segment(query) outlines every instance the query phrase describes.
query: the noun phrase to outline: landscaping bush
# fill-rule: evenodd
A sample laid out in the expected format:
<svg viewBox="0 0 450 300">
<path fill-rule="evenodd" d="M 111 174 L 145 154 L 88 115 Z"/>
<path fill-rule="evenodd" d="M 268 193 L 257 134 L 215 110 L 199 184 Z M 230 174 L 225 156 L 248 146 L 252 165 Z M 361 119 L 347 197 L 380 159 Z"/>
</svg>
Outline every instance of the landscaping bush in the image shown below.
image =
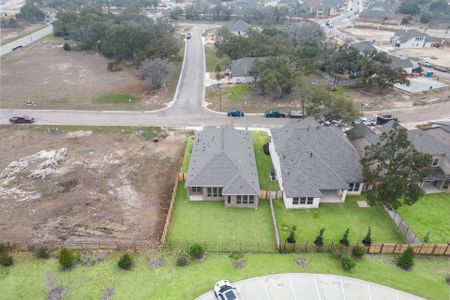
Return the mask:
<svg viewBox="0 0 450 300">
<path fill-rule="evenodd" d="M 343 255 L 341 258 L 341 264 L 344 270 L 349 272 L 350 271 L 355 267 L 356 263 L 352 257 L 348 255 Z"/>
<path fill-rule="evenodd" d="M 195 245 L 190 246 L 189 251 L 189 253 L 191 257 L 196 259 L 200 259 L 204 256 L 204 252 L 205 252 L 203 247 L 202 246 L 198 244 L 193 244 Z"/>
<path fill-rule="evenodd" d="M 120 268 L 125 270 L 129 270 L 132 268 L 133 264 L 133 260 L 131 256 L 127 253 L 126 253 L 122 255 L 118 262 L 119 269 Z"/>
<path fill-rule="evenodd" d="M 176 261 L 176 265 L 182 267 L 182 266 L 186 266 L 188 263 L 188 259 L 185 255 L 181 254 L 177 256 Z"/>
<path fill-rule="evenodd" d="M 414 264 L 415 253 L 412 247 L 408 247 L 403 254 L 401 254 L 397 261 L 398 266 L 399 266 L 405 270 L 407 270 L 411 269 Z"/>
<path fill-rule="evenodd" d="M 429 237 L 430 232 L 426 232 L 428 233 L 424 236 L 423 241 L 425 243 L 429 243 L 430 239 L 430 235 Z"/>
<path fill-rule="evenodd" d="M 0 255 L 0 265 L 4 266 L 5 267 L 11 266 L 14 262 L 12 256 L 11 256 L 6 252 Z"/>
<path fill-rule="evenodd" d="M 352 255 L 357 258 L 361 258 L 363 257 L 365 253 L 365 249 L 361 246 L 357 246 L 353 247 L 352 251 Z"/>
<path fill-rule="evenodd" d="M 325 230 L 323 227 L 320 231 L 319 235 L 316 238 L 314 242 L 315 245 L 318 246 L 323 246 L 324 244 L 323 239 L 323 235 Z"/>
<path fill-rule="evenodd" d="M 71 47 L 69 43 L 65 42 L 63 46 L 63 49 L 66 51 L 71 51 Z"/>
<path fill-rule="evenodd" d="M 367 234 L 362 241 L 363 244 L 367 246 L 370 246 L 372 242 L 371 237 L 371 228 L 369 225 Z"/>
<path fill-rule="evenodd" d="M 47 248 L 43 247 L 38 247 L 40 248 L 35 249 L 34 253 L 37 258 L 42 259 L 46 259 L 50 258 L 50 254 Z"/>
<path fill-rule="evenodd" d="M 349 233 L 349 229 L 348 227 L 344 233 L 343 237 L 340 241 L 340 244 L 347 246 L 349 246 L 349 241 L 348 237 Z"/>
<path fill-rule="evenodd" d="M 63 270 L 68 270 L 72 268 L 74 264 L 75 260 L 75 256 L 72 251 L 68 250 L 69 249 L 62 247 L 59 253 L 59 262 Z"/>
</svg>

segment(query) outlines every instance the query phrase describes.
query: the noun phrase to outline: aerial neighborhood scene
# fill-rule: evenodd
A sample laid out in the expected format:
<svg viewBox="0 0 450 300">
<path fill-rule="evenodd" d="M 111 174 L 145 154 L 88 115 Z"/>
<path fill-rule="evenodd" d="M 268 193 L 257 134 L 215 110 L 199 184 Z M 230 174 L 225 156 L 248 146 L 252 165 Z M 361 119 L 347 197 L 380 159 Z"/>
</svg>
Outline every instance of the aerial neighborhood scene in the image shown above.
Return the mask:
<svg viewBox="0 0 450 300">
<path fill-rule="evenodd" d="M 329 300 L 450 299 L 450 1 L 441 0 L 0 0 L 0 300 L 41 299 L 269 300 Z"/>
</svg>

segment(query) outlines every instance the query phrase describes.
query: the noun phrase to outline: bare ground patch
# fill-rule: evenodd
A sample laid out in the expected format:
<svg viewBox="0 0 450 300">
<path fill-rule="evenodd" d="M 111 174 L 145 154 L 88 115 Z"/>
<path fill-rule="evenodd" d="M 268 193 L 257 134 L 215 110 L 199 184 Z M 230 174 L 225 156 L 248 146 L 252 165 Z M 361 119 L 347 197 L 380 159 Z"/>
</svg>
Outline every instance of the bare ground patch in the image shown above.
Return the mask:
<svg viewBox="0 0 450 300">
<path fill-rule="evenodd" d="M 170 79 L 167 92 L 161 91 L 150 93 L 144 91 L 144 82 L 136 77 L 136 67 L 129 65 L 123 65 L 121 71 L 115 72 L 107 71 L 107 59 L 97 53 L 86 51 L 65 51 L 61 48 L 65 40 L 55 37 L 49 37 L 2 58 L 1 63 L 1 91 L 0 96 L 2 108 L 50 108 L 73 109 L 108 109 L 149 110 L 161 108 L 172 99 L 177 83 L 182 61 L 182 56 L 174 60 L 176 71 Z M 128 94 L 137 99 L 129 102 L 112 103 L 97 101 L 103 97 L 117 94 Z M 26 100 L 33 100 L 34 106 L 25 106 Z"/>
<path fill-rule="evenodd" d="M 1 127 L 0 132 L 1 145 L 0 170 L 3 170 L 12 162 L 44 149 L 48 151 L 64 148 L 68 149 L 65 159 L 54 169 L 53 173 L 44 178 L 33 178 L 28 176 L 43 162 L 39 159 L 32 161 L 29 165 L 7 181 L 1 178 L 0 203 L 0 236 L 6 240 L 35 240 L 102 241 L 112 241 L 120 239 L 157 241 L 161 237 L 175 179 L 181 163 L 185 139 L 183 134 L 173 131 L 165 138 L 160 138 L 160 142 L 154 143 L 137 129 L 132 132 L 99 133 L 94 131 L 93 135 L 76 138 L 69 137 L 64 133 L 51 134 L 41 129 L 32 129 Z M 8 197 L 3 191 L 12 189 L 13 193 L 21 191 L 39 196 L 33 198 L 19 197 Z"/>
</svg>

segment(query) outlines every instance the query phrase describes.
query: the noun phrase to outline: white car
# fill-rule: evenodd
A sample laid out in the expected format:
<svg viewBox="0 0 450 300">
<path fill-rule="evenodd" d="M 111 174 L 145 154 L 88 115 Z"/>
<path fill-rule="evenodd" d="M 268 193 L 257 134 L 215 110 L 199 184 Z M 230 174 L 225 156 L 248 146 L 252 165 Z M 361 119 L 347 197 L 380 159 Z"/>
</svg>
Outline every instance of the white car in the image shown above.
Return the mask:
<svg viewBox="0 0 450 300">
<path fill-rule="evenodd" d="M 214 293 L 215 297 L 219 300 L 239 300 L 236 293 L 228 280 L 221 280 L 216 283 L 214 287 Z"/>
</svg>

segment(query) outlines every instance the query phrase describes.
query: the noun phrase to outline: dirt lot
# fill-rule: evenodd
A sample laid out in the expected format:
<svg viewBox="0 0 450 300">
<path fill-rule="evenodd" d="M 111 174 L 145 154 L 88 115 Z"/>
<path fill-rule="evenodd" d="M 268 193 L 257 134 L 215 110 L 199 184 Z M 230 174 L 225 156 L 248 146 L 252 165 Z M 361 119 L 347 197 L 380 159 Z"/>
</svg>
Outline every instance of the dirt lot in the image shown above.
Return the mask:
<svg viewBox="0 0 450 300">
<path fill-rule="evenodd" d="M 2 108 L 49 108 L 72 109 L 101 109 L 105 110 L 116 109 L 137 109 L 148 110 L 164 107 L 166 103 L 172 99 L 175 90 L 182 61 L 181 57 L 176 63 L 176 70 L 170 80 L 167 92 L 144 93 L 144 82 L 137 79 L 135 67 L 123 65 L 120 72 L 107 72 L 107 60 L 99 54 L 85 51 L 66 51 L 62 50 L 63 40 L 55 37 L 49 37 L 9 55 L 1 60 L 1 91 L 0 96 Z M 118 94 L 130 95 L 133 101 L 128 101 L 128 97 L 118 99 L 114 96 Z M 28 99 L 34 101 L 34 106 L 29 106 L 24 105 Z M 104 101 L 105 97 L 112 99 Z"/>
<path fill-rule="evenodd" d="M 162 131 L 150 128 L 89 128 L 74 134 L 69 127 L 50 133 L 46 127 L 21 128 L 5 126 L 0 129 L 0 174 L 0 237 L 5 240 L 26 240 L 35 239 L 81 241 L 108 241 L 120 239 L 139 240 L 160 240 L 175 179 L 180 168 L 184 149 L 185 137 L 183 133 L 174 131 Z M 156 133 L 161 138 L 157 144 L 151 140 Z M 4 170 L 10 165 L 9 172 Z"/>
</svg>

